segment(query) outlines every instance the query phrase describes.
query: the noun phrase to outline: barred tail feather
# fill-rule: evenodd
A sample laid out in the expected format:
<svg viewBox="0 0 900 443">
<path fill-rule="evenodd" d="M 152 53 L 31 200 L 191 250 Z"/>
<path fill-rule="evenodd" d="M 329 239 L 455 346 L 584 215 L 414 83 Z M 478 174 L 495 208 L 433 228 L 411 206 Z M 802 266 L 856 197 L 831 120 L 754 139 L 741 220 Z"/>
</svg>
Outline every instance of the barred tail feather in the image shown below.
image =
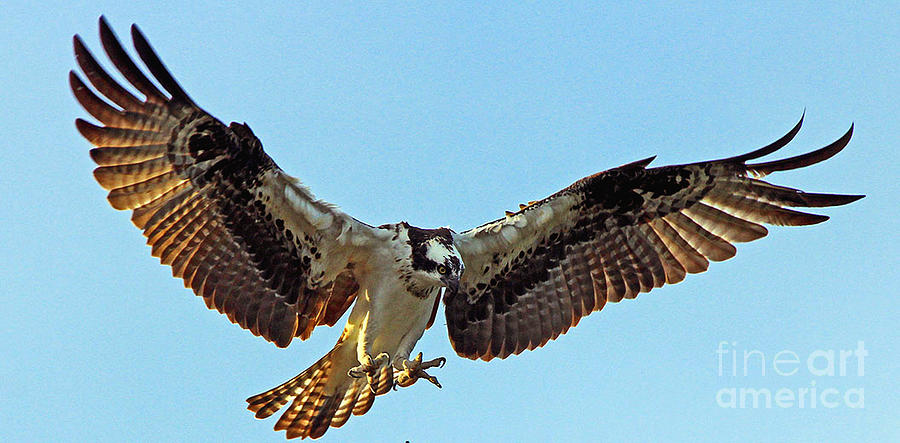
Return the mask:
<svg viewBox="0 0 900 443">
<path fill-rule="evenodd" d="M 261 419 L 269 417 L 288 404 L 275 426 L 275 430 L 286 430 L 286 438 L 319 438 L 331 427 L 340 427 L 349 419 L 350 415 L 363 415 L 372 407 L 376 395 L 380 395 L 389 391 L 393 380 L 390 371 L 382 371 L 376 384 L 379 392 L 372 392 L 366 378 L 352 378 L 347 373 L 349 369 L 357 365 L 355 341 L 348 342 L 340 341 L 331 351 L 310 367 L 295 377 L 276 387 L 247 399 L 249 410 L 254 412 L 256 417 Z"/>
</svg>

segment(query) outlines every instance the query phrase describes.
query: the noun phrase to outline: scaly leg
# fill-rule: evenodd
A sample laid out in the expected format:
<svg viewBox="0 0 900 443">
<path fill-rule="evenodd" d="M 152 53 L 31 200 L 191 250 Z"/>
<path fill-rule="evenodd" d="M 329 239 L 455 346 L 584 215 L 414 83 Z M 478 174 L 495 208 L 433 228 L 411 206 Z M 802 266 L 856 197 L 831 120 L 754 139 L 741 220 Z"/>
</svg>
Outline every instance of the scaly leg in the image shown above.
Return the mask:
<svg viewBox="0 0 900 443">
<path fill-rule="evenodd" d="M 397 374 L 395 378 L 395 386 L 405 387 L 413 385 L 418 379 L 423 378 L 427 380 L 439 388 L 442 388 L 436 377 L 430 375 L 424 370 L 435 367 L 442 367 L 446 362 L 445 358 L 441 357 L 425 362 L 422 361 L 423 354 L 420 351 L 412 361 L 404 359 L 400 361 L 401 369 Z"/>
</svg>

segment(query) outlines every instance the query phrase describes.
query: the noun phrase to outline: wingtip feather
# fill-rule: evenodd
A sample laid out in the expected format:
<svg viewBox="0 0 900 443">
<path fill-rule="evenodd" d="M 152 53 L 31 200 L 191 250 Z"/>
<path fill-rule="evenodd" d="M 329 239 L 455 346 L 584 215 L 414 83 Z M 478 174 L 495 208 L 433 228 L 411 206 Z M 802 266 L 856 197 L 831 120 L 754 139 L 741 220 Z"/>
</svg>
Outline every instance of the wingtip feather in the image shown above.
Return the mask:
<svg viewBox="0 0 900 443">
<path fill-rule="evenodd" d="M 73 36 L 73 50 L 77 61 L 82 58 L 84 54 L 88 52 L 88 50 L 82 38 L 78 33 Z"/>
<path fill-rule="evenodd" d="M 810 221 L 807 225 L 813 225 L 822 223 L 830 219 L 830 216 L 824 215 L 815 214 L 811 214 Z"/>
<path fill-rule="evenodd" d="M 801 195 L 807 207 L 823 207 L 840 206 L 848 204 L 864 198 L 866 195 L 853 195 L 831 194 L 819 194 L 805 193 Z"/>
<path fill-rule="evenodd" d="M 653 156 L 639 160 L 628 163 L 618 167 L 617 169 L 626 169 L 638 167 L 643 168 L 647 167 L 651 162 L 655 160 L 657 156 L 653 154 Z"/>
<path fill-rule="evenodd" d="M 847 132 L 836 141 L 820 149 L 801 155 L 780 160 L 762 163 L 747 165 L 747 169 L 753 172 L 764 175 L 774 172 L 796 169 L 812 165 L 826 160 L 834 156 L 846 147 L 852 137 L 854 126 L 852 123 Z"/>
<path fill-rule="evenodd" d="M 110 28 L 109 24 L 105 15 L 101 14 L 98 18 L 98 24 L 101 29 L 101 33 L 104 28 L 109 32 Z"/>
<path fill-rule="evenodd" d="M 165 90 L 171 94 L 173 99 L 182 101 L 193 106 L 196 106 L 193 101 L 175 79 L 158 56 L 143 33 L 137 25 L 133 24 L 131 27 L 131 33 L 133 45 L 139 56 L 155 79 L 162 85 Z"/>
<path fill-rule="evenodd" d="M 800 119 L 790 131 L 777 140 L 763 147 L 742 155 L 732 157 L 721 160 L 727 162 L 743 163 L 749 160 L 759 158 L 773 153 L 788 144 L 797 134 L 801 128 L 805 117 L 805 108 Z"/>
<path fill-rule="evenodd" d="M 68 80 L 70 88 L 74 92 L 81 89 L 85 87 L 83 82 L 74 70 L 70 70 L 68 74 Z"/>
<path fill-rule="evenodd" d="M 82 136 L 90 141 L 94 136 L 96 132 L 100 128 L 81 118 L 76 118 L 75 122 L 76 128 Z"/>
<path fill-rule="evenodd" d="M 134 62 L 122 45 L 114 32 L 105 20 L 101 20 L 100 27 L 100 37 L 101 43 L 109 58 L 124 77 L 149 100 L 157 100 L 164 103 L 168 99 Z"/>
</svg>

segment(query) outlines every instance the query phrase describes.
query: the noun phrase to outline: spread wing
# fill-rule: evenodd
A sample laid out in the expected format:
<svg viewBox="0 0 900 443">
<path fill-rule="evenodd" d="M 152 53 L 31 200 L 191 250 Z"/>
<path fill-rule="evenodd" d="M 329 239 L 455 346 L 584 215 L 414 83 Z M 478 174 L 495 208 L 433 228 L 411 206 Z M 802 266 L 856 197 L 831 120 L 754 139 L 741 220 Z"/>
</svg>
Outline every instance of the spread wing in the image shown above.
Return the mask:
<svg viewBox="0 0 900 443">
<path fill-rule="evenodd" d="M 76 119 L 78 131 L 96 147 L 89 153 L 98 166 L 93 173 L 100 185 L 109 190 L 108 199 L 113 208 L 133 211 L 131 220 L 145 235 L 154 255 L 211 307 L 227 315 L 228 319 L 283 348 L 295 337 L 307 338 L 317 324 L 333 325 L 353 301 L 359 288 L 350 261 L 357 248 L 379 238 L 379 232 L 355 220 L 333 207 L 315 199 L 306 187 L 284 173 L 265 152 L 247 125 L 232 123 L 228 127 L 197 106 L 177 84 L 135 25 L 131 31 L 137 53 L 163 90 L 159 89 L 128 56 L 104 19 L 100 18 L 100 35 L 104 50 L 125 79 L 145 97 L 138 98 L 110 77 L 97 62 L 77 35 L 74 39 L 75 58 L 88 80 L 103 97 L 96 96 L 74 72 L 70 72 L 70 85 L 78 101 L 103 127 Z"/>
<path fill-rule="evenodd" d="M 846 204 L 863 197 L 854 195 L 815 194 L 767 183 L 759 178 L 772 172 L 795 169 L 823 161 L 840 151 L 850 140 L 852 128 L 834 144 L 807 154 L 782 160 L 752 164 L 745 162 L 771 153 L 787 144 L 799 130 L 802 120 L 783 138 L 751 153 L 722 160 L 647 169 L 653 157 L 590 176 L 541 201 L 523 207 L 503 218 L 457 235 L 453 238 L 466 266 L 458 292 L 445 296 L 447 325 L 455 352 L 467 358 L 488 360 L 537 348 L 576 325 L 582 317 L 603 308 L 606 302 L 618 302 L 655 288 L 682 281 L 687 274 L 706 271 L 710 261 L 724 261 L 737 253 L 732 243 L 756 240 L 768 234 L 761 223 L 792 226 L 816 224 L 828 219 L 824 216 L 795 211 L 786 207 L 822 207 Z"/>
</svg>

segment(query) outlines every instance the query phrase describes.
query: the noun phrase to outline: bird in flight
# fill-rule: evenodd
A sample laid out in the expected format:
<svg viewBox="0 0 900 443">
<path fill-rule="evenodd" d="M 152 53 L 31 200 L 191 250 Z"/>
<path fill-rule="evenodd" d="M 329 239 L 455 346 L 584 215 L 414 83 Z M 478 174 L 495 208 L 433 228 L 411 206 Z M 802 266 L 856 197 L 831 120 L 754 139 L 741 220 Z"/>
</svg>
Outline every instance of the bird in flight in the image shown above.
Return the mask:
<svg viewBox="0 0 900 443">
<path fill-rule="evenodd" d="M 278 167 L 246 124 L 224 124 L 197 105 L 174 79 L 136 26 L 130 27 L 134 47 L 145 68 L 137 67 L 102 16 L 99 22 L 101 44 L 115 68 L 142 98 L 125 88 L 104 70 L 77 34 L 73 39 L 76 62 L 93 90 L 72 70 L 68 81 L 77 100 L 100 125 L 77 119 L 76 128 L 94 146 L 89 155 L 99 165 L 93 172 L 115 209 L 132 211 L 131 221 L 142 231 L 153 254 L 212 308 L 227 316 L 230 321 L 281 347 L 309 338 L 317 326 L 334 324 L 350 309 L 343 332 L 332 350 L 297 376 L 246 401 L 258 419 L 285 410 L 274 426 L 288 437 L 319 438 L 331 427 L 340 427 L 353 415 L 366 414 L 376 397 L 423 379 L 441 388 L 432 371 L 445 363 L 445 358 L 424 359 L 421 352 L 412 357 L 416 343 L 433 323 L 442 298 L 452 348 L 462 357 L 489 361 L 541 347 L 578 323 L 581 318 L 606 306 L 707 270 L 710 261 L 723 261 L 737 253 L 732 243 L 752 241 L 768 234 L 763 224 L 797 226 L 821 223 L 829 217 L 788 209 L 845 205 L 864 196 L 809 193 L 760 180 L 770 173 L 800 168 L 829 159 L 848 144 L 853 128 L 827 147 L 782 160 L 750 162 L 783 148 L 799 131 L 803 118 L 780 140 L 746 154 L 713 161 L 650 168 L 651 157 L 589 176 L 544 199 L 522 205 L 501 218 L 459 233 L 448 228 L 424 229 L 403 222 L 373 227 L 314 197 L 308 188 Z"/>
</svg>

